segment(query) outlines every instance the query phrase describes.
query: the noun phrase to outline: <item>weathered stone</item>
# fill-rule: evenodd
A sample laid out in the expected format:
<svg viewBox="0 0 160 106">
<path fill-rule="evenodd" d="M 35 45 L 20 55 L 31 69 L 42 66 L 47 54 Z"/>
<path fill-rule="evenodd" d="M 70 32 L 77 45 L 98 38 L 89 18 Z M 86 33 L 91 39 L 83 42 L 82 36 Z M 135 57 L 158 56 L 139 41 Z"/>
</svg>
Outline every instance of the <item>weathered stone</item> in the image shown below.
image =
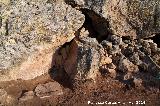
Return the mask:
<svg viewBox="0 0 160 106">
<path fill-rule="evenodd" d="M 52 96 L 56 96 L 63 95 L 63 91 L 61 85 L 57 82 L 49 82 L 45 84 L 40 84 L 36 87 L 34 93 L 35 91 L 36 96 L 41 97 L 39 98 L 44 98 Z"/>
<path fill-rule="evenodd" d="M 29 91 L 27 92 L 26 92 L 23 94 L 22 95 L 19 99 L 21 101 L 25 101 L 33 99 L 34 97 L 35 96 L 33 91 Z"/>
<path fill-rule="evenodd" d="M 81 42 L 80 42 L 76 40 L 73 41 L 70 47 L 70 54 L 64 65 L 64 68 L 65 70 L 71 78 L 79 80 L 84 79 L 95 79 L 97 75 L 99 70 L 100 58 L 99 50 L 98 46 L 98 42 L 94 41 L 94 39 L 92 38 L 86 38 Z"/>
<path fill-rule="evenodd" d="M 0 89 L 0 105 L 3 106 L 8 106 L 12 105 L 12 104 L 14 101 L 14 99 L 9 95 L 8 94 L 4 89 Z"/>
<path fill-rule="evenodd" d="M 105 49 L 106 47 L 107 51 L 111 50 L 112 48 L 112 42 L 106 41 L 108 40 L 104 40 L 100 43 L 104 46 Z"/>
<path fill-rule="evenodd" d="M 130 72 L 134 73 L 139 71 L 138 66 L 135 65 L 127 59 L 122 57 L 120 60 L 119 65 L 119 70 L 123 71 L 124 72 Z"/>
<path fill-rule="evenodd" d="M 67 1 L 71 1 L 68 3 L 75 2 L 75 4 L 79 4 L 77 6 L 81 8 L 85 8 L 91 10 L 95 12 L 100 16 L 103 17 L 108 20 L 109 23 L 113 33 L 120 36 L 129 36 L 132 38 L 146 38 L 152 36 L 156 33 L 159 33 L 160 31 L 160 1 L 158 0 L 81 0 L 81 2 L 78 2 L 78 0 L 65 0 Z"/>
<path fill-rule="evenodd" d="M 74 34 L 83 24 L 84 20 L 84 15 L 79 11 L 66 4 L 62 1 L 58 1 L 46 2 L 49 0 L 38 0 L 38 2 L 34 0 L 18 0 L 10 2 L 10 0 L 3 0 L 0 4 L 0 21 L 1 19 L 0 35 L 0 81 L 23 79 L 25 80 L 32 79 L 45 73 L 51 68 L 52 56 L 57 48 L 65 43 L 71 41 L 75 37 Z"/>
<path fill-rule="evenodd" d="M 88 37 L 89 33 L 88 30 L 87 30 L 84 28 L 82 28 L 80 32 L 79 38 L 80 36 L 80 38 L 87 37 Z"/>
<path fill-rule="evenodd" d="M 133 83 L 134 81 L 135 87 L 141 87 L 142 85 L 142 81 L 143 83 L 142 79 L 138 78 L 134 78 Z"/>
<path fill-rule="evenodd" d="M 116 70 L 116 66 L 112 63 L 108 65 L 107 70 L 110 74 L 111 77 L 115 78 L 117 74 Z"/>
<path fill-rule="evenodd" d="M 0 105 L 4 105 L 4 104 L 6 101 L 8 95 L 6 91 L 4 89 L 0 89 Z"/>
<path fill-rule="evenodd" d="M 101 56 L 100 66 L 105 65 L 112 63 L 112 59 L 110 57 L 106 56 Z"/>
<path fill-rule="evenodd" d="M 133 74 L 129 72 L 125 74 L 123 78 L 124 81 L 129 81 L 135 77 L 132 75 Z"/>
<path fill-rule="evenodd" d="M 142 40 L 142 45 L 145 49 L 145 52 L 148 52 L 149 55 L 151 55 L 151 53 L 156 53 L 158 48 L 156 43 L 152 42 L 154 41 L 150 39 L 146 40 Z"/>
</svg>

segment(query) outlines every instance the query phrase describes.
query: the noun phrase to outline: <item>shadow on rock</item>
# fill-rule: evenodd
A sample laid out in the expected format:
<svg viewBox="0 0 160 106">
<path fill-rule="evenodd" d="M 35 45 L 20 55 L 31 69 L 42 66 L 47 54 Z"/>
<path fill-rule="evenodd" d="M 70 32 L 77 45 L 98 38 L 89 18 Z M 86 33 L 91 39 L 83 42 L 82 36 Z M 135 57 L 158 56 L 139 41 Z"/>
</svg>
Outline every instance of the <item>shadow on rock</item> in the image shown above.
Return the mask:
<svg viewBox="0 0 160 106">
<path fill-rule="evenodd" d="M 57 51 L 53 54 L 52 59 L 51 68 L 49 70 L 49 72 L 48 72 L 51 78 L 61 84 L 63 87 L 72 89 L 73 87 L 72 88 L 72 83 L 70 78 L 68 74 L 65 72 L 63 64 L 64 64 L 64 55 L 62 56 L 61 50 L 67 47 L 70 43 L 65 43 L 63 46 L 56 50 Z"/>
</svg>

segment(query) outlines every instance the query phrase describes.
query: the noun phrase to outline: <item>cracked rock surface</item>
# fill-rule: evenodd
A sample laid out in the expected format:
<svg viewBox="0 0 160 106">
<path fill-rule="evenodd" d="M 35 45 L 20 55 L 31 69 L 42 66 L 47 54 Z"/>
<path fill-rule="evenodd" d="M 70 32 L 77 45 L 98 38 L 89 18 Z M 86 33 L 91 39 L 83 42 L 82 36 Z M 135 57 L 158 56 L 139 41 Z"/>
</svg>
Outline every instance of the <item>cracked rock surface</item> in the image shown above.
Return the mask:
<svg viewBox="0 0 160 106">
<path fill-rule="evenodd" d="M 70 4 L 71 4 L 76 7 L 81 8 L 86 8 L 93 11 L 102 17 L 109 21 L 110 27 L 114 34 L 121 36 L 128 36 L 134 39 L 137 38 L 147 38 L 154 35 L 155 34 L 160 32 L 160 1 L 158 0 L 65 0 Z"/>
<path fill-rule="evenodd" d="M 62 2 L 56 1 L 38 0 L 38 2 L 33 0 L 19 0 L 13 1 L 8 0 L 6 1 L 0 1 L 0 17 L 1 21 L 0 34 L 0 71 L 7 74 L 7 76 L 1 76 L 0 80 L 31 79 L 47 72 L 47 68 L 51 62 L 50 56 L 52 55 L 57 47 L 67 42 L 71 41 L 74 37 L 74 32 L 78 30 L 83 24 L 84 20 L 84 16 L 81 12 Z M 40 64 L 44 64 L 44 66 L 40 66 Z M 27 75 L 28 72 L 31 75 Z M 39 59 L 43 57 L 44 59 Z"/>
<path fill-rule="evenodd" d="M 14 104 L 18 106 L 37 104 L 38 106 L 45 105 L 84 104 L 88 101 L 101 102 L 100 100 L 105 101 L 118 100 L 122 102 L 134 100 L 145 100 L 150 105 L 159 105 L 160 93 L 160 0 L 1 0 L 0 3 L 0 89 L 0 105 L 7 105 Z M 153 101 L 153 99 L 158 101 L 159 102 Z"/>
</svg>

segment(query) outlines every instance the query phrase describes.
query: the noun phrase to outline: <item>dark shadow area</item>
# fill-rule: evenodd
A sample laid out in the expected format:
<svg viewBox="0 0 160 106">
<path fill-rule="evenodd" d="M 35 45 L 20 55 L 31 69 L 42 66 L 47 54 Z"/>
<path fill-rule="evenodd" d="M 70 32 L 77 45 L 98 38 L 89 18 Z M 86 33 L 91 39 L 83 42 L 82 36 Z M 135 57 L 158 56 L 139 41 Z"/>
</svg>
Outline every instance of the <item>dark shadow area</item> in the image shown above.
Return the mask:
<svg viewBox="0 0 160 106">
<path fill-rule="evenodd" d="M 18 99 L 19 99 L 23 96 L 24 96 L 25 93 L 29 91 L 27 90 L 22 90 L 21 94 Z"/>
<path fill-rule="evenodd" d="M 58 49 L 57 49 L 55 53 L 53 54 L 52 59 L 51 67 L 53 67 L 48 71 L 50 72 L 48 72 L 51 78 L 61 84 L 64 88 L 68 88 L 72 90 L 73 88 L 72 81 L 69 76 L 64 69 L 64 68 L 63 64 L 56 63 L 58 62 L 56 61 L 60 59 L 59 58 L 60 55 L 62 55 L 60 51 L 61 49 L 66 47 L 66 46 L 70 45 L 72 41 L 70 42 L 68 42 L 63 45 Z M 63 63 L 63 58 L 62 60 L 59 61 L 62 61 Z"/>
<path fill-rule="evenodd" d="M 87 30 L 89 31 L 89 37 L 94 38 L 96 38 L 99 43 L 108 38 L 109 35 L 112 35 L 110 30 L 109 23 L 108 21 L 100 16 L 94 12 L 90 10 L 86 9 L 82 9 L 79 11 L 83 11 L 82 12 L 85 16 L 85 21 L 82 27 L 83 27 Z"/>
<path fill-rule="evenodd" d="M 0 29 L 2 26 L 2 17 L 0 17 Z"/>
<path fill-rule="evenodd" d="M 150 39 L 152 39 L 154 43 L 156 43 L 159 48 L 160 48 L 160 34 L 156 34 L 155 36 Z"/>
<path fill-rule="evenodd" d="M 146 40 L 150 39 L 154 41 L 153 42 L 157 44 L 158 48 L 160 48 L 160 34 L 155 34 L 155 36 L 147 38 L 144 39 Z"/>
<path fill-rule="evenodd" d="M 78 6 L 75 2 L 74 0 L 64 0 L 65 3 L 72 6 L 74 8 Z"/>
<path fill-rule="evenodd" d="M 128 41 L 132 39 L 128 36 L 122 36 L 122 41 Z"/>
</svg>

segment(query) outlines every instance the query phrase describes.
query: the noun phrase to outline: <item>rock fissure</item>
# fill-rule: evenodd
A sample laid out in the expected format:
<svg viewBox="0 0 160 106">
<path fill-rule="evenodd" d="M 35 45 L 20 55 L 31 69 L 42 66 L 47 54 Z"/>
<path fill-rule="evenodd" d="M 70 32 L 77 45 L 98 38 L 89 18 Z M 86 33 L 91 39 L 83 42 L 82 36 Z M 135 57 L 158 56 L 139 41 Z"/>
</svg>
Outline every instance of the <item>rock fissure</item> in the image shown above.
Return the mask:
<svg viewBox="0 0 160 106">
<path fill-rule="evenodd" d="M 53 102 L 56 98 L 59 102 L 68 102 L 78 97 L 78 103 L 81 99 L 80 96 L 86 100 L 88 99 L 101 98 L 113 99 L 111 98 L 119 95 L 121 99 L 125 94 L 134 95 L 133 99 L 139 95 L 142 99 L 142 93 L 146 98 L 151 94 L 154 94 L 159 91 L 160 87 L 160 9 L 159 0 L 1 0 L 0 3 L 0 89 L 0 101 L 0 105 L 6 105 L 7 102 L 13 103 L 12 97 L 8 91 L 11 92 L 16 89 L 16 99 L 19 103 L 32 100 L 38 98 L 43 101 L 43 99 L 52 98 Z M 66 96 L 65 101 L 63 97 L 59 100 L 61 96 Z M 137 90 L 141 94 L 136 95 Z M 6 82 L 9 85 L 5 85 Z"/>
</svg>

